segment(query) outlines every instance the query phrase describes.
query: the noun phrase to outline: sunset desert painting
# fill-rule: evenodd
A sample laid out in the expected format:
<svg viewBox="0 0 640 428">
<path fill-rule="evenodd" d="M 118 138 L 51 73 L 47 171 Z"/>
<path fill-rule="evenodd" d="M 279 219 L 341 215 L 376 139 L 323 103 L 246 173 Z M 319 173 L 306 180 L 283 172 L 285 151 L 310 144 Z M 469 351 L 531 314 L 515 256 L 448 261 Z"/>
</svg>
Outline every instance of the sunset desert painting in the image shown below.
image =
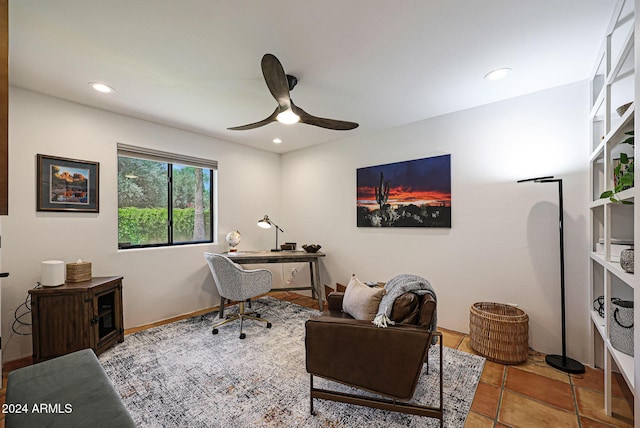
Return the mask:
<svg viewBox="0 0 640 428">
<path fill-rule="evenodd" d="M 357 227 L 451 227 L 451 154 L 361 168 L 357 169 Z"/>
<path fill-rule="evenodd" d="M 50 203 L 59 203 L 88 204 L 89 182 L 88 184 L 89 169 L 72 168 L 59 165 L 51 165 L 50 170 L 50 180 L 51 186 Z"/>
</svg>

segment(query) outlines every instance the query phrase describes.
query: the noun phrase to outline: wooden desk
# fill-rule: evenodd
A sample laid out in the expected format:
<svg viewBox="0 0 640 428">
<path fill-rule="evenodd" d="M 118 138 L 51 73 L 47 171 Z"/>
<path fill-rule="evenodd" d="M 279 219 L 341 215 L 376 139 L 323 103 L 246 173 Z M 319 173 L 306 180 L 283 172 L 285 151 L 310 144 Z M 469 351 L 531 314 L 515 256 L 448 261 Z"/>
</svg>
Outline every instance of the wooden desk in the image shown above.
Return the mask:
<svg viewBox="0 0 640 428">
<path fill-rule="evenodd" d="M 278 252 L 264 251 L 243 251 L 241 252 L 225 253 L 223 254 L 235 262 L 241 264 L 255 264 L 278 263 L 293 263 L 308 262 L 310 271 L 310 286 L 302 287 L 272 288 L 272 291 L 311 290 L 313 298 L 317 298 L 320 310 L 323 310 L 322 294 L 320 290 L 320 276 L 318 260 L 326 255 L 322 252 L 310 253 L 298 251 L 282 251 Z"/>
</svg>

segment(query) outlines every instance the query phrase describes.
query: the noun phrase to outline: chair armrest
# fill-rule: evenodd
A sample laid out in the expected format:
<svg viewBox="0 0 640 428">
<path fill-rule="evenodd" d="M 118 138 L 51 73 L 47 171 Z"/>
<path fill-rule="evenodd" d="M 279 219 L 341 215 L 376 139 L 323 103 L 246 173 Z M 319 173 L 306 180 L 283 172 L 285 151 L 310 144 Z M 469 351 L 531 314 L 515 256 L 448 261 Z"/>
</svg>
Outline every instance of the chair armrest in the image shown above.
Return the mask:
<svg viewBox="0 0 640 428">
<path fill-rule="evenodd" d="M 344 296 L 344 292 L 331 292 L 327 297 L 327 304 L 328 310 L 337 310 L 341 311 L 342 309 L 342 305 Z"/>
<path fill-rule="evenodd" d="M 333 380 L 394 398 L 406 400 L 412 397 L 424 363 L 432 336 L 430 330 L 412 325 L 397 325 L 384 328 L 377 327 L 368 321 L 321 316 L 307 321 L 305 325 L 306 331 L 306 369 L 310 374 Z"/>
</svg>

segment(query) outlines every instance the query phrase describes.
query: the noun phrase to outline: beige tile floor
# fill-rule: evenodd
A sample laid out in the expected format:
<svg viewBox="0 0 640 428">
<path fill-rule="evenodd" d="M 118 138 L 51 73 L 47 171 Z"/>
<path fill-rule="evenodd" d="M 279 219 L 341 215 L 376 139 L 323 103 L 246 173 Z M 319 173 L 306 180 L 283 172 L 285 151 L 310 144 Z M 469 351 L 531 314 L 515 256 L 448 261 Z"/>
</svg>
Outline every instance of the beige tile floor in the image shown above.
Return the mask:
<svg viewBox="0 0 640 428">
<path fill-rule="evenodd" d="M 492 428 L 516 427 L 521 428 L 565 427 L 590 428 L 634 427 L 633 397 L 621 376 L 615 376 L 613 384 L 613 416 L 607 416 L 604 411 L 604 378 L 602 370 L 588 368 L 584 375 L 570 375 L 554 369 L 545 364 L 544 355 L 530 350 L 528 361 L 518 366 L 503 365 L 489 361 L 486 362 L 465 427 Z M 468 335 L 450 330 L 442 329 L 445 346 L 475 354 L 469 343 Z M 271 292 L 271 296 L 309 307 L 318 308 L 317 300 L 294 293 L 284 292 Z M 7 372 L 32 363 L 29 358 L 3 365 L 3 389 L 0 390 L 0 403 L 4 403 Z M 126 334 L 177 320 L 176 318 L 151 325 L 127 330 Z M 0 428 L 4 428 L 4 414 L 0 418 Z"/>
</svg>

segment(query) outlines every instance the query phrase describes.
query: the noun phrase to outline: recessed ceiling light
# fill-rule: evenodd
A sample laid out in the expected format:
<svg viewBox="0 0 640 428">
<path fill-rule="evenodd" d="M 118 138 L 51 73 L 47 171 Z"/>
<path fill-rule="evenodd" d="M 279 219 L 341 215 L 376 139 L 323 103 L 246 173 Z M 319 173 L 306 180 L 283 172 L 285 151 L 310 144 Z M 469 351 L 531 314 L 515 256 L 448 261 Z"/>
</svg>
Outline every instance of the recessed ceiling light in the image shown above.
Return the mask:
<svg viewBox="0 0 640 428">
<path fill-rule="evenodd" d="M 499 80 L 505 77 L 512 72 L 512 68 L 499 68 L 488 73 L 483 77 L 487 80 Z"/>
<path fill-rule="evenodd" d="M 282 140 L 279 138 L 275 138 L 271 141 L 274 141 L 272 142 L 278 144 L 282 143 Z"/>
<path fill-rule="evenodd" d="M 90 82 L 89 85 L 95 90 L 102 93 L 112 93 L 116 91 L 111 87 L 103 83 L 95 82 Z"/>
</svg>

